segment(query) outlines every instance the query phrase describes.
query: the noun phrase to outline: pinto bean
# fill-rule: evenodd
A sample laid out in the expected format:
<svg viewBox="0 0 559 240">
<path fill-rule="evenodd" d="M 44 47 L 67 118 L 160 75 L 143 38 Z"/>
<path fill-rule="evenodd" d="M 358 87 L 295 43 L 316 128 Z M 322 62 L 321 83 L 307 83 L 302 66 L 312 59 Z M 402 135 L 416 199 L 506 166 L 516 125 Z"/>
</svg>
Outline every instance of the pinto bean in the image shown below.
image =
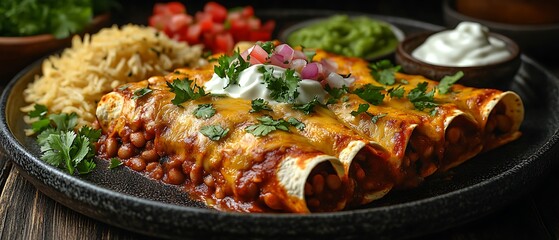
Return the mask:
<svg viewBox="0 0 559 240">
<path fill-rule="evenodd" d="M 497 125 L 497 129 L 498 129 L 502 132 L 509 132 L 511 131 L 513 122 L 511 118 L 504 114 L 500 114 L 496 116 Z"/>
<path fill-rule="evenodd" d="M 160 164 L 156 162 L 154 162 L 152 163 L 156 165 L 152 171 L 150 171 L 149 176 L 154 179 L 158 180 L 162 178 L 163 176 L 163 170 Z"/>
<path fill-rule="evenodd" d="M 326 178 L 326 184 L 330 190 L 336 190 L 340 188 L 341 186 L 341 181 L 339 177 L 335 174 L 329 174 Z"/>
<path fill-rule="evenodd" d="M 150 162 L 148 163 L 147 164 L 145 169 L 147 172 L 151 172 L 160 164 L 157 162 Z"/>
<path fill-rule="evenodd" d="M 133 145 L 138 148 L 141 148 L 145 146 L 146 142 L 146 140 L 143 133 L 141 132 L 134 132 L 130 134 L 130 140 Z"/>
<path fill-rule="evenodd" d="M 126 165 L 130 167 L 132 169 L 139 172 L 144 170 L 146 166 L 146 164 L 144 160 L 140 158 L 136 157 L 131 157 L 126 163 Z"/>
<path fill-rule="evenodd" d="M 312 195 L 313 195 L 312 185 L 308 182 L 305 183 L 304 191 L 305 195 L 309 196 Z"/>
<path fill-rule="evenodd" d="M 265 204 L 272 209 L 277 210 L 281 210 L 283 207 L 283 205 L 278 197 L 271 193 L 267 193 L 263 195 L 263 199 Z"/>
<path fill-rule="evenodd" d="M 325 183 L 324 177 L 320 174 L 317 174 L 313 176 L 312 181 L 313 190 L 315 194 L 319 194 L 323 192 Z"/>
<path fill-rule="evenodd" d="M 150 150 L 146 150 L 141 153 L 141 157 L 144 159 L 148 162 L 154 162 L 158 160 L 159 158 L 159 156 L 155 150 L 156 149 L 152 149 Z"/>
<path fill-rule="evenodd" d="M 118 154 L 117 152 L 118 157 L 122 159 L 126 159 L 130 158 L 134 156 L 134 152 L 135 150 L 133 146 L 128 143 L 127 144 L 123 144 L 118 150 Z"/>
<path fill-rule="evenodd" d="M 460 128 L 458 127 L 450 127 L 446 132 L 446 139 L 449 143 L 454 144 L 458 143 L 462 135 L 462 132 Z"/>
<path fill-rule="evenodd" d="M 105 152 L 108 158 L 111 158 L 116 156 L 118 151 L 118 142 L 116 138 L 110 137 L 111 138 L 107 138 L 105 142 Z"/>
<path fill-rule="evenodd" d="M 176 168 L 172 168 L 168 171 L 167 175 L 166 182 L 172 184 L 178 185 L 184 182 L 186 177 L 185 176 L 180 169 Z"/>
</svg>

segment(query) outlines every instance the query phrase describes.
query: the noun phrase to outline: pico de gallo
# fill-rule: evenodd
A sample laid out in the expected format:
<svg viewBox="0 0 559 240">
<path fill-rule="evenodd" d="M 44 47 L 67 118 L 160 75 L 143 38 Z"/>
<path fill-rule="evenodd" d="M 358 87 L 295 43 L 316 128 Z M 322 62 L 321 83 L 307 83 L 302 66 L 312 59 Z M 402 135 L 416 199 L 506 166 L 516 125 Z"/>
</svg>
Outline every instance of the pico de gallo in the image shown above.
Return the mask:
<svg viewBox="0 0 559 240">
<path fill-rule="evenodd" d="M 272 33 L 275 27 L 275 21 L 269 20 L 264 22 L 255 16 L 253 6 L 247 6 L 228 9 L 219 3 L 211 1 L 205 4 L 202 11 L 199 11 L 193 14 L 188 14 L 185 5 L 179 2 L 157 3 L 154 5 L 153 12 L 149 19 L 149 25 L 162 31 L 175 40 L 188 42 L 190 44 L 204 44 L 206 50 L 211 51 L 211 53 L 231 53 L 235 44 L 241 41 L 267 41 L 271 40 Z"/>
</svg>

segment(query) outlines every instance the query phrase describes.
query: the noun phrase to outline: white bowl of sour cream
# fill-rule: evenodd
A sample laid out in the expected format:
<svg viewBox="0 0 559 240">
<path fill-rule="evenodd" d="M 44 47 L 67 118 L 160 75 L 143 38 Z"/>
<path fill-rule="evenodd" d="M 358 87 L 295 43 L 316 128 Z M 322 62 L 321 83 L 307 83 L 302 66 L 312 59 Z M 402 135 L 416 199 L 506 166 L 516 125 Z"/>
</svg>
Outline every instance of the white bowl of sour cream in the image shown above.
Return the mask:
<svg viewBox="0 0 559 240">
<path fill-rule="evenodd" d="M 465 85 L 477 87 L 495 87 L 513 79 L 521 64 L 519 47 L 514 41 L 502 35 L 490 32 L 488 28 L 478 23 L 472 22 L 462 22 L 454 29 L 448 29 L 437 32 L 428 32 L 409 36 L 400 43 L 396 52 L 396 62 L 401 66 L 403 71 L 409 74 L 422 75 L 430 79 L 439 80 L 448 75 L 452 75 L 461 70 L 465 74 L 458 83 Z"/>
</svg>

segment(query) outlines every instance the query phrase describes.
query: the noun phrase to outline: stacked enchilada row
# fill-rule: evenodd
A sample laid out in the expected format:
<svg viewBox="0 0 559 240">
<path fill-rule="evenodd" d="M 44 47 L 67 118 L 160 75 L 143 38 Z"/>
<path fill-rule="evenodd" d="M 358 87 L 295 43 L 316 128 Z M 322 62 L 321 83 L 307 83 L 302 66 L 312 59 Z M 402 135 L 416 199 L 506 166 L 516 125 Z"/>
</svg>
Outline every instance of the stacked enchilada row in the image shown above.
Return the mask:
<svg viewBox="0 0 559 240">
<path fill-rule="evenodd" d="M 414 109 L 406 99 L 388 98 L 378 105 L 368 105 L 367 114 L 354 114 L 360 105 L 367 102 L 351 91 L 367 84 L 382 85 L 371 76 L 368 62 L 360 59 L 343 57 L 319 51 L 314 60 L 325 59 L 337 63 L 340 74 L 351 74 L 356 80 L 342 100 L 314 108 L 314 112 L 307 114 L 284 103 L 272 105 L 270 111 L 252 113 L 250 100 L 208 95 L 176 105 L 171 102 L 176 95 L 168 84 L 179 79 L 191 79 L 200 87 L 213 76 L 213 65 L 195 69 L 181 69 L 164 77 L 154 77 L 142 82 L 127 84 L 104 96 L 98 105 L 97 117 L 104 134 L 99 142 L 99 156 L 106 159 L 117 157 L 124 161 L 127 166 L 152 178 L 183 186 L 192 198 L 206 202 L 209 206 L 223 210 L 247 212 L 316 212 L 337 211 L 361 206 L 382 197 L 394 188 L 404 188 L 416 186 L 433 173 L 454 167 L 478 154 L 517 139 L 524 112 L 522 103 L 517 94 L 490 89 L 477 89 L 454 85 L 451 94 L 434 94 L 437 105 L 435 114 Z M 305 127 L 301 129 L 295 125 L 283 125 L 283 130 L 259 136 L 249 133 L 246 129 L 259 123 L 266 117 L 271 121 L 282 119 L 294 119 Z M 402 87 L 409 91 L 419 83 L 427 82 L 430 89 L 439 83 L 419 77 L 397 73 L 397 78 L 406 80 Z M 215 114 L 205 120 L 197 117 L 193 114 L 200 106 L 213 105 Z M 201 133 L 209 129 L 219 136 L 213 139 Z M 135 93 L 148 87 L 151 92 L 139 98 Z"/>
</svg>

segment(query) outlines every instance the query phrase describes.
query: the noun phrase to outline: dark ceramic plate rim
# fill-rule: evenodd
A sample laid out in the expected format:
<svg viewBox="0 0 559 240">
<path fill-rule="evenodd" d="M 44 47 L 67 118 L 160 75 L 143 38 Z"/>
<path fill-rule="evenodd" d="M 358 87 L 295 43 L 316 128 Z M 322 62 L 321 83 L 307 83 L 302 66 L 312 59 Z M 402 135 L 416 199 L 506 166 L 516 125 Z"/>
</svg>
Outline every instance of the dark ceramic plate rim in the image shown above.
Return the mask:
<svg viewBox="0 0 559 240">
<path fill-rule="evenodd" d="M 65 173 L 43 162 L 27 150 L 23 143 L 14 136 L 6 115 L 12 96 L 12 89 L 19 84 L 26 74 L 40 67 L 40 60 L 21 72 L 7 85 L 0 98 L 0 141 L 6 153 L 12 157 L 22 175 L 48 196 L 76 211 L 104 222 L 133 231 L 155 236 L 174 238 L 190 236 L 222 236 L 234 237 L 245 236 L 273 238 L 302 238 L 326 236 L 331 237 L 357 238 L 372 237 L 394 238 L 415 236 L 440 231 L 480 217 L 489 213 L 527 192 L 527 189 L 517 189 L 521 184 L 528 188 L 535 185 L 542 177 L 551 164 L 549 159 L 559 138 L 559 130 L 555 129 L 551 137 L 535 150 L 519 164 L 478 183 L 454 191 L 423 199 L 393 205 L 331 213 L 325 213 L 304 215 L 292 214 L 248 214 L 219 212 L 207 209 L 173 205 L 132 196 L 103 188 Z M 547 76 L 547 81 L 558 83 L 559 80 L 530 58 L 522 56 L 524 64 Z M 423 26 L 421 22 L 411 20 L 387 17 L 394 23 L 418 27 Z M 499 187 L 498 198 L 482 195 L 486 189 Z M 425 24 L 427 29 L 432 30 L 438 26 Z M 477 201 L 463 201 L 474 198 L 481 199 L 482 205 Z"/>
</svg>

